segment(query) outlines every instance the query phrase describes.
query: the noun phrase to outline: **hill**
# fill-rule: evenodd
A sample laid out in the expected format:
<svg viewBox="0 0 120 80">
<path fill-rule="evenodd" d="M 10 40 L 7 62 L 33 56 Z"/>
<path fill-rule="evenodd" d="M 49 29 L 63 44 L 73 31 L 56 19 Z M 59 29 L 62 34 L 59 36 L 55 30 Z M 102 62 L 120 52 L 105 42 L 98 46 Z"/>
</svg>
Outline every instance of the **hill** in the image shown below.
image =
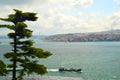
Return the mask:
<svg viewBox="0 0 120 80">
<path fill-rule="evenodd" d="M 66 41 L 71 42 L 81 42 L 96 41 L 120 41 L 120 30 L 113 30 L 111 31 L 106 31 L 100 32 L 86 33 L 77 33 L 63 34 L 54 35 L 46 37 L 45 40 L 50 41 L 63 42 L 63 41 L 66 42 Z"/>
</svg>

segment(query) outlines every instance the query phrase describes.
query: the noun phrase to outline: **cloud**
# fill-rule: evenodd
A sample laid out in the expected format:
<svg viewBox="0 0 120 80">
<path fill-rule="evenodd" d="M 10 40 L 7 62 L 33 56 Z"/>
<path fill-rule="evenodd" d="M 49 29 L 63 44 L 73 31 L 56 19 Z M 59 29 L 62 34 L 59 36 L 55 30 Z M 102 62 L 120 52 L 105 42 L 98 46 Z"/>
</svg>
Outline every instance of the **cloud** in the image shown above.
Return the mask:
<svg viewBox="0 0 120 80">
<path fill-rule="evenodd" d="M 47 30 L 50 31 L 48 30 L 52 31 L 50 30 L 54 31 L 53 34 L 60 33 L 58 34 L 65 33 L 75 33 L 79 32 L 77 33 L 82 32 L 95 32 L 102 31 L 111 30 L 111 26 L 112 27 L 115 29 L 120 29 L 118 26 L 120 25 L 120 17 L 119 19 L 120 15 L 119 17 L 120 12 L 116 12 L 108 16 L 102 16 L 97 12 L 98 13 L 92 12 L 94 13 L 90 13 L 87 15 L 83 15 L 81 11 L 79 16 L 79 12 L 77 16 L 67 15 L 61 13 L 54 15 L 53 14 L 48 17 L 50 18 L 46 18 L 46 26 L 49 26 L 49 28 L 46 28 L 46 32 Z M 44 27 L 44 24 L 43 25 Z"/>
<path fill-rule="evenodd" d="M 32 1 L 22 0 L 0 0 L 0 5 L 18 5 L 30 3 Z"/>
<path fill-rule="evenodd" d="M 54 33 L 60 33 L 58 34 L 63 33 L 70 33 L 74 32 L 72 33 L 81 32 L 87 32 L 100 31 L 104 30 L 104 26 L 103 26 L 105 22 L 101 20 L 97 19 L 96 15 L 97 17 L 97 14 L 95 13 L 90 14 L 87 16 L 88 15 L 84 16 L 86 15 L 80 15 L 82 14 L 81 11 L 79 16 L 79 12 L 77 16 L 67 15 L 61 13 L 54 15 L 52 14 L 47 18 L 46 19 L 42 18 L 44 19 L 41 24 L 42 24 L 44 20 L 46 23 L 45 25 L 43 23 L 44 29 L 46 25 L 47 26 L 49 26 L 49 28 L 46 27 L 46 31 L 47 30 L 49 30 L 53 29 Z"/>
<path fill-rule="evenodd" d="M 88 8 L 89 7 L 93 4 L 93 0 L 75 0 L 75 3 L 73 3 L 77 6 L 80 6 L 84 8 Z"/>
<path fill-rule="evenodd" d="M 81 10 L 79 9 L 83 8 L 85 9 L 90 7 L 94 2 L 93 0 L 59 0 L 32 0 L 32 2 L 24 3 L 19 4 L 21 5 L 0 5 L 1 9 L 0 7 L 1 14 L 0 12 L 0 17 L 6 17 L 9 13 L 13 13 L 13 10 L 11 9 L 16 8 L 25 11 L 35 12 L 39 15 L 36 15 L 39 17 L 37 21 L 33 22 L 26 22 L 28 25 L 31 30 L 32 28 L 34 34 L 38 34 L 39 33 L 48 35 L 49 34 L 73 33 L 84 32 L 93 32 L 109 30 L 110 30 L 112 26 L 115 29 L 120 29 L 119 27 L 120 23 L 120 15 L 119 17 L 120 12 L 115 12 L 105 16 L 101 16 L 103 15 L 99 12 L 94 12 L 92 11 L 88 13 L 85 13 Z M 0 24 L 2 23 L 1 21 Z M 16 3 L 18 3 L 17 1 Z M 77 9 L 76 7 L 77 5 Z M 76 10 L 78 11 L 75 11 Z"/>
<path fill-rule="evenodd" d="M 120 0 L 112 0 L 115 2 L 120 6 Z"/>
<path fill-rule="evenodd" d="M 0 28 L 0 35 L 7 35 L 9 31 L 10 33 L 10 30 L 6 29 Z"/>
<path fill-rule="evenodd" d="M 60 1 L 56 0 L 45 0 L 49 3 L 69 3 L 73 1 L 74 0 L 58 0 Z"/>
<path fill-rule="evenodd" d="M 95 1 L 91 0 L 58 0 L 60 1 L 56 0 L 45 0 L 45 2 L 47 2 L 49 4 L 61 3 L 61 4 L 65 5 L 69 6 L 68 5 L 73 7 L 78 6 L 83 7 L 81 8 L 86 8 L 90 7 L 93 3 Z"/>
<path fill-rule="evenodd" d="M 120 14 L 119 16 L 120 12 L 120 11 L 116 12 L 115 12 L 108 16 L 107 18 L 110 23 L 112 29 L 120 29 Z"/>
</svg>

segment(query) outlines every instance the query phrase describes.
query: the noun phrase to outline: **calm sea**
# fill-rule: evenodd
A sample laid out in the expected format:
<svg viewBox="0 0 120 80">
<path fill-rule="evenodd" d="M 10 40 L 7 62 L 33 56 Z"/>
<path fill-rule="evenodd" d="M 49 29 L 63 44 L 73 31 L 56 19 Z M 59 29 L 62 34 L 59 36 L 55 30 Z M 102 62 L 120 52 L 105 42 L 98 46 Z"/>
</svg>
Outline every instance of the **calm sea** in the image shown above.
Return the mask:
<svg viewBox="0 0 120 80">
<path fill-rule="evenodd" d="M 38 40 L 35 40 L 35 42 L 36 42 L 34 46 L 41 48 L 42 48 L 53 53 L 54 54 L 47 59 L 42 59 L 41 58 L 40 63 L 46 65 L 48 68 L 48 76 L 56 76 L 73 77 L 81 77 L 85 80 L 120 80 L 120 42 L 71 42 L 67 43 L 61 42 L 42 42 Z M 11 48 L 8 43 L 9 43 L 8 40 L 1 40 L 0 42 L 2 42 L 0 45 L 0 58 L 7 62 L 8 61 L 3 58 L 5 57 L 2 57 L 2 54 L 10 50 L 11 50 Z M 76 72 L 59 72 L 58 69 L 60 66 L 64 66 L 72 68 L 80 68 L 84 71 L 82 73 Z"/>
</svg>

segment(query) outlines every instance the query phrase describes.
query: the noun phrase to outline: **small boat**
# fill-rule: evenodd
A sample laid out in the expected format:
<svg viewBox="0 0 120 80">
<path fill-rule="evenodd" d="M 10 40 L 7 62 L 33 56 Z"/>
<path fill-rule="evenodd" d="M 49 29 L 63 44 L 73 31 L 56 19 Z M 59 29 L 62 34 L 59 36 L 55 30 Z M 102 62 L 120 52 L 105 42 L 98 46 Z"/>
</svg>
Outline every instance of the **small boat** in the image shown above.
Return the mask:
<svg viewBox="0 0 120 80">
<path fill-rule="evenodd" d="M 71 68 L 61 67 L 60 66 L 59 71 L 73 71 L 78 72 L 82 72 L 82 69 L 77 69 Z"/>
</svg>

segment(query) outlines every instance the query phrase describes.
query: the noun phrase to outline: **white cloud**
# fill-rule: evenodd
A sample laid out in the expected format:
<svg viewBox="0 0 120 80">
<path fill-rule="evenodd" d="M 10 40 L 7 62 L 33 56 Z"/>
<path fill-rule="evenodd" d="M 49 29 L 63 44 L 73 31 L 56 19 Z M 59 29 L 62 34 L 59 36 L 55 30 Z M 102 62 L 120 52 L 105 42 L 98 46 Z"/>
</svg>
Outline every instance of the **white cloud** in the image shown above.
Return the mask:
<svg viewBox="0 0 120 80">
<path fill-rule="evenodd" d="M 71 33 L 84 32 L 88 32 L 103 31 L 111 29 L 111 26 L 115 28 L 113 29 L 120 29 L 119 27 L 120 23 L 120 15 L 119 17 L 120 12 L 115 12 L 107 16 L 103 16 L 98 12 L 91 12 L 84 14 L 84 12 L 80 11 L 74 12 L 74 11 L 76 8 L 76 6 L 82 7 L 86 9 L 87 8 L 88 8 L 95 2 L 92 0 L 58 0 L 43 0 L 45 1 L 39 0 L 35 0 L 37 1 L 33 1 L 32 3 L 20 5 L 10 5 L 0 6 L 1 7 L 3 7 L 0 10 L 1 11 L 0 16 L 1 17 L 8 15 L 8 14 L 13 12 L 12 9 L 13 8 L 21 9 L 21 10 L 25 11 L 29 11 L 38 13 L 37 17 L 38 16 L 39 17 L 37 21 L 35 22 L 27 22 L 27 24 L 31 27 L 28 27 L 34 31 L 34 34 L 39 34 L 37 33 L 41 32 L 41 34 L 48 34 L 65 33 Z"/>
<path fill-rule="evenodd" d="M 120 29 L 120 14 L 119 16 L 120 12 L 120 11 L 116 12 L 115 12 L 108 16 L 107 18 L 110 23 L 112 29 Z"/>
<path fill-rule="evenodd" d="M 118 4 L 116 5 L 119 5 L 120 7 L 120 0 L 112 0 Z"/>
<path fill-rule="evenodd" d="M 58 26 L 54 26 L 53 24 L 54 27 L 52 27 L 56 30 L 56 28 L 57 27 L 57 29 L 60 30 L 55 32 L 60 33 L 70 33 L 74 32 L 72 33 L 81 32 L 95 32 L 109 30 L 111 29 L 111 26 L 113 24 L 113 20 L 114 21 L 116 20 L 116 21 L 115 23 L 117 24 L 113 26 L 112 27 L 114 27 L 114 29 L 119 29 L 118 26 L 119 24 L 120 26 L 120 19 L 118 20 L 117 20 L 115 19 L 120 16 L 116 14 L 118 14 L 120 13 L 117 12 L 115 13 L 114 13 L 110 15 L 109 14 L 109 19 L 108 16 L 102 16 L 97 13 L 89 13 L 91 14 L 84 16 L 86 15 L 82 16 L 78 17 L 79 16 L 74 16 L 62 14 L 57 15 L 59 16 L 59 18 L 55 18 L 55 19 L 53 22 L 54 24 L 55 20 L 60 21 L 59 22 L 59 26 Z M 116 15 L 116 17 L 114 20 L 114 18 L 111 17 L 115 16 Z M 59 27 L 59 29 L 58 28 Z"/>
<path fill-rule="evenodd" d="M 70 3 L 74 0 L 45 0 L 49 3 Z"/>
<path fill-rule="evenodd" d="M 93 3 L 93 0 L 75 0 L 75 5 L 80 6 L 86 8 L 90 7 Z"/>
<path fill-rule="evenodd" d="M 72 6 L 72 7 L 79 6 L 85 8 L 86 8 L 90 7 L 93 3 L 95 1 L 91 0 L 46 0 L 47 3 L 50 4 L 60 3 L 64 5 L 68 5 L 67 6 L 69 5 L 69 7 Z"/>
</svg>

